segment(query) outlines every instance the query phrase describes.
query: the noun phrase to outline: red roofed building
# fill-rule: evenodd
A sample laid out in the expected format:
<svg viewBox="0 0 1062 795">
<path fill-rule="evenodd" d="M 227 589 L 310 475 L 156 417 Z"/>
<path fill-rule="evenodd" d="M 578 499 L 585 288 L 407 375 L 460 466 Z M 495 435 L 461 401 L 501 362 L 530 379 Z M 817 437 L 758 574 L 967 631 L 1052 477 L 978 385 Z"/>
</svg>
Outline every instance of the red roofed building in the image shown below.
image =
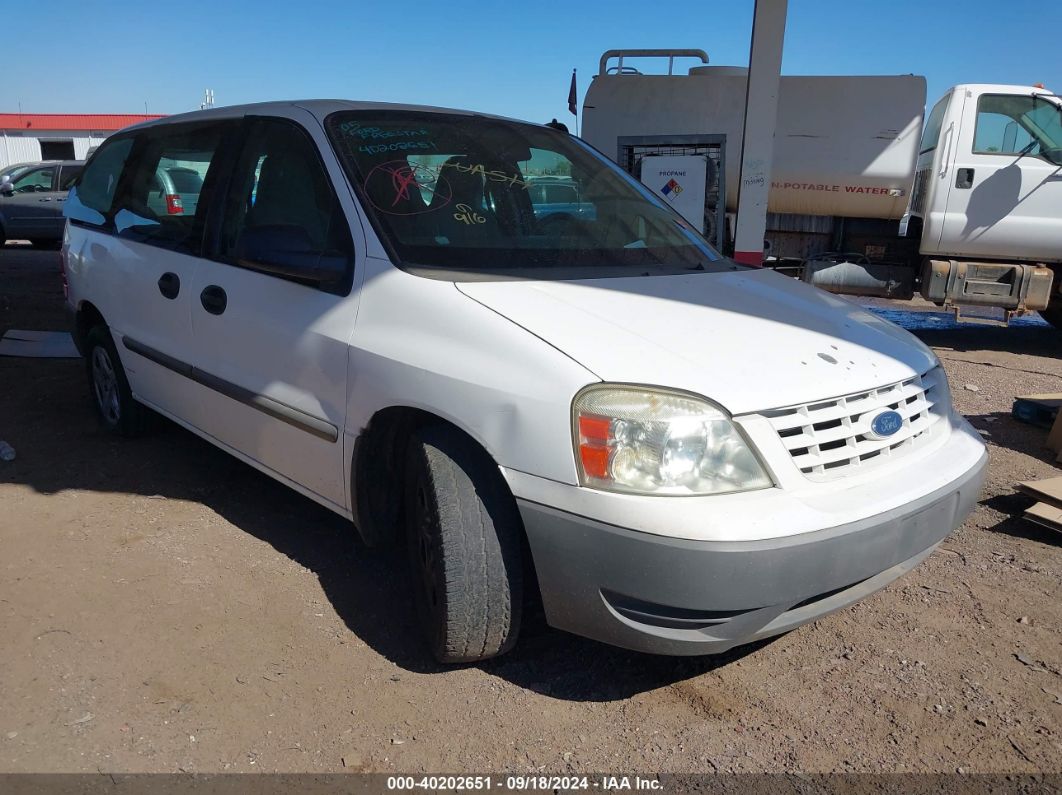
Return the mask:
<svg viewBox="0 0 1062 795">
<path fill-rule="evenodd" d="M 136 114 L 56 114 L 0 113 L 0 168 L 13 163 L 60 159 L 84 159 L 92 148 L 96 147 L 109 135 L 127 126 L 162 117 L 158 115 Z"/>
</svg>

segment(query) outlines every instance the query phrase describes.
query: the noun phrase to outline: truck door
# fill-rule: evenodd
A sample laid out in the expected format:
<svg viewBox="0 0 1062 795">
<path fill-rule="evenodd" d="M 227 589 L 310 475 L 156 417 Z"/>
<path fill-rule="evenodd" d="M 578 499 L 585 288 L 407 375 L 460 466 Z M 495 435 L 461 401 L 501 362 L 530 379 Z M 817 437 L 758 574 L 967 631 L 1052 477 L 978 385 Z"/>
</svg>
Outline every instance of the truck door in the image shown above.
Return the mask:
<svg viewBox="0 0 1062 795">
<path fill-rule="evenodd" d="M 968 90 L 954 148 L 955 156 L 947 170 L 946 206 L 937 249 L 941 254 L 974 259 L 993 259 L 1058 261 L 1062 255 L 1062 155 L 1062 110 L 1051 100 L 1029 94 L 999 93 L 988 89 L 981 93 Z"/>
</svg>

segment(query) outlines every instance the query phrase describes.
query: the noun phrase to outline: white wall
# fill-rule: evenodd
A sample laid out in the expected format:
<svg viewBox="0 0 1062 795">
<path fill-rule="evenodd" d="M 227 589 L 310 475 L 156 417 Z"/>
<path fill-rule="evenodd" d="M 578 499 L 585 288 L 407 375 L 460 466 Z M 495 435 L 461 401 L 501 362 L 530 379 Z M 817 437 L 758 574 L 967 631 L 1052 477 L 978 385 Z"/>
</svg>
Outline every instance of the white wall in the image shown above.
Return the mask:
<svg viewBox="0 0 1062 795">
<path fill-rule="evenodd" d="M 100 144 L 109 133 L 103 132 L 71 131 L 42 131 L 36 130 L 31 134 L 21 131 L 0 130 L 0 168 L 13 163 L 39 161 L 41 156 L 40 140 L 73 140 L 76 159 L 84 159 L 89 149 Z"/>
</svg>

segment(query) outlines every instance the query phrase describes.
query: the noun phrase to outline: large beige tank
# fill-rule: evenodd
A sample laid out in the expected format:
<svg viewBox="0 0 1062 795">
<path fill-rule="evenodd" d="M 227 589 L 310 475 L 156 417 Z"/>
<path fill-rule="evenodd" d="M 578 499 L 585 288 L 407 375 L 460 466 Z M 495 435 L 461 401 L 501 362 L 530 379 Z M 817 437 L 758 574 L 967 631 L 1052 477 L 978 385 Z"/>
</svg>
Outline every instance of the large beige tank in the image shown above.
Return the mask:
<svg viewBox="0 0 1062 795">
<path fill-rule="evenodd" d="M 924 77 L 908 76 L 783 76 L 781 80 L 769 212 L 807 215 L 899 219 L 905 210 L 911 189 L 926 97 Z M 728 212 L 736 208 L 747 71 L 741 68 L 705 66 L 692 68 L 688 75 L 609 74 L 595 76 L 586 94 L 583 110 L 582 138 L 611 157 L 617 158 L 617 137 L 705 134 L 726 134 L 726 192 Z"/>
</svg>

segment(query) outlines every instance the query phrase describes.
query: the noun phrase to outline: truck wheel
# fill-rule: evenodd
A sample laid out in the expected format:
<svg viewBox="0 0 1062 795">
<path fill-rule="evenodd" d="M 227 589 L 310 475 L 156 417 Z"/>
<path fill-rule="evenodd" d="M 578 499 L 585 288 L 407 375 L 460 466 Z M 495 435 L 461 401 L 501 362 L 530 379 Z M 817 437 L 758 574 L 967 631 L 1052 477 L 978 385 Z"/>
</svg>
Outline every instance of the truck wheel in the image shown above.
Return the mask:
<svg viewBox="0 0 1062 795">
<path fill-rule="evenodd" d="M 142 434 L 147 424 L 148 410 L 134 399 L 109 330 L 106 326 L 98 325 L 90 330 L 86 338 L 86 362 L 90 393 L 102 424 L 109 431 L 125 437 L 134 437 Z"/>
<path fill-rule="evenodd" d="M 426 640 L 435 658 L 441 663 L 458 663 L 482 660 L 508 651 L 515 643 L 520 625 L 522 598 L 521 527 L 516 505 L 494 462 L 471 439 L 450 426 L 438 425 L 419 429 L 413 435 L 408 448 L 404 487 L 406 538 L 418 614 Z"/>
<path fill-rule="evenodd" d="M 1039 311 L 1042 318 L 1056 329 L 1062 330 L 1062 303 L 1056 302 L 1047 308 Z"/>
</svg>

